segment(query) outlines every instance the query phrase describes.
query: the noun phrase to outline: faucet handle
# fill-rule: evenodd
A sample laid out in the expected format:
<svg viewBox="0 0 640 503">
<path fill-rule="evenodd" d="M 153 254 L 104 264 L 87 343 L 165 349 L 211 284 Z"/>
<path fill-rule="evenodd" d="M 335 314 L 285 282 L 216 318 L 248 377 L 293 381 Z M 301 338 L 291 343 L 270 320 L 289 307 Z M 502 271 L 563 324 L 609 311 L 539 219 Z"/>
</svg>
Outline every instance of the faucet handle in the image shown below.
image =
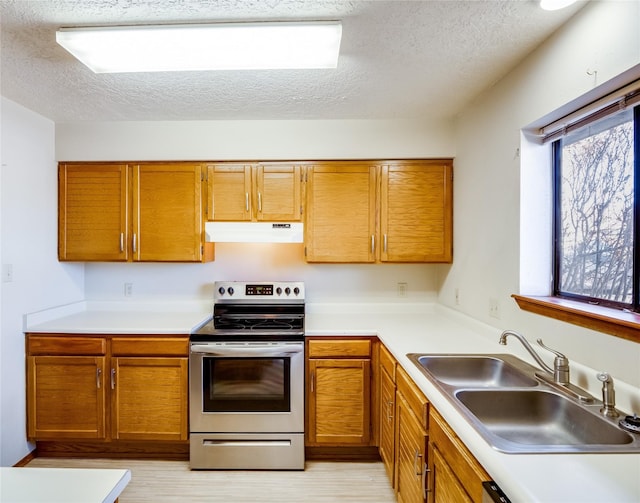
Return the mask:
<svg viewBox="0 0 640 503">
<path fill-rule="evenodd" d="M 558 351 L 548 347 L 542 342 L 542 339 L 538 338 L 537 341 L 538 345 L 556 355 L 554 359 L 554 378 L 555 382 L 563 384 L 569 384 L 570 380 L 570 374 L 569 361 L 567 357 L 563 354 Z"/>
<path fill-rule="evenodd" d="M 563 354 L 558 351 L 553 349 L 549 347 L 544 344 L 541 338 L 538 338 L 537 341 L 538 345 L 539 345 L 543 348 L 551 352 L 556 355 L 556 357 L 561 359 L 566 360 L 566 361 L 568 365 L 568 358 Z"/>
</svg>

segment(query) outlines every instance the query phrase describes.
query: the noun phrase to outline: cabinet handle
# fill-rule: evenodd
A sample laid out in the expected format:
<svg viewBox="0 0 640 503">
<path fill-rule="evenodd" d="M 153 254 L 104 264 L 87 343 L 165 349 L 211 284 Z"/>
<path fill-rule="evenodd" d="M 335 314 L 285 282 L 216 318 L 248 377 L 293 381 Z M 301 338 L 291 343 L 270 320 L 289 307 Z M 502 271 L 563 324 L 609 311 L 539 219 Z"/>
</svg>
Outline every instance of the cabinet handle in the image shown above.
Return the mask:
<svg viewBox="0 0 640 503">
<path fill-rule="evenodd" d="M 388 401 L 388 412 L 387 416 L 388 422 L 392 422 L 393 420 L 393 401 Z"/>
<path fill-rule="evenodd" d="M 375 251 L 375 237 L 373 234 L 371 237 L 371 253 L 373 254 Z"/>
<path fill-rule="evenodd" d="M 314 391 L 314 390 L 315 372 L 312 372 L 310 378 L 310 392 L 313 393 Z"/>
<path fill-rule="evenodd" d="M 422 483 L 421 485 L 423 498 L 426 500 L 427 496 L 430 491 L 429 487 L 428 486 L 428 473 L 430 473 L 430 471 L 425 462 L 424 467 L 424 469 L 422 475 Z"/>
<path fill-rule="evenodd" d="M 422 459 L 422 455 L 419 450 L 416 450 L 414 458 L 414 472 L 416 476 L 422 476 L 422 469 L 419 468 L 418 465 L 419 460 Z"/>
<path fill-rule="evenodd" d="M 383 250 L 385 254 L 387 251 L 387 234 L 384 234 L 383 243 Z"/>
<path fill-rule="evenodd" d="M 110 378 L 111 384 L 111 388 L 112 390 L 115 389 L 115 376 L 116 372 L 115 368 L 112 368 L 111 371 L 111 380 Z"/>
<path fill-rule="evenodd" d="M 97 388 L 100 389 L 101 387 L 101 381 L 102 369 L 98 368 L 96 370 L 96 380 Z"/>
<path fill-rule="evenodd" d="M 247 192 L 245 192 L 245 204 L 246 212 L 249 212 L 249 193 Z"/>
<path fill-rule="evenodd" d="M 261 214 L 262 210 L 262 199 L 261 192 L 258 192 L 258 210 Z"/>
<path fill-rule="evenodd" d="M 125 233 L 121 232 L 120 237 L 120 251 L 121 253 L 124 252 L 124 234 Z"/>
<path fill-rule="evenodd" d="M 133 234 L 132 247 L 133 253 L 136 253 L 137 251 L 137 234 L 135 233 Z"/>
</svg>

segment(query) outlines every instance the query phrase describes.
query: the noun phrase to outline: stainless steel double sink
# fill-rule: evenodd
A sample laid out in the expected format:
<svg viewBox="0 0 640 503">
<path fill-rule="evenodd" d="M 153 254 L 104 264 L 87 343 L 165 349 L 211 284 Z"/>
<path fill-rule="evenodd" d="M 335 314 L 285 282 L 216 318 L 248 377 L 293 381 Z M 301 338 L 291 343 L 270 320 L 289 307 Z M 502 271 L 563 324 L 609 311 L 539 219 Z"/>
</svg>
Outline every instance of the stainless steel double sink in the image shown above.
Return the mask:
<svg viewBox="0 0 640 503">
<path fill-rule="evenodd" d="M 623 430 L 618 424 L 618 420 L 607 417 L 600 413 L 601 401 L 585 403 L 563 395 L 534 375 L 540 370 L 510 354 L 412 354 L 406 355 L 422 372 L 432 384 L 442 391 L 449 401 L 490 445 L 498 451 L 511 453 L 640 453 L 640 435 Z"/>
</svg>

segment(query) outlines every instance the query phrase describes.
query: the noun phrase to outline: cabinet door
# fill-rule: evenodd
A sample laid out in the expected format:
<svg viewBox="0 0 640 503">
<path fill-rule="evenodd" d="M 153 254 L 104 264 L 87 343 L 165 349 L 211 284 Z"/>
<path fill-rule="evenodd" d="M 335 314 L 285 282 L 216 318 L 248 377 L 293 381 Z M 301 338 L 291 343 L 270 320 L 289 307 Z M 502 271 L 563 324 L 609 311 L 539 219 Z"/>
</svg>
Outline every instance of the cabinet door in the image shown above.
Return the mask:
<svg viewBox="0 0 640 503">
<path fill-rule="evenodd" d="M 452 262 L 452 169 L 450 161 L 435 162 L 383 166 L 381 170 L 381 237 L 382 243 L 381 260 L 391 262 Z"/>
<path fill-rule="evenodd" d="M 243 164 L 213 164 L 208 166 L 208 219 L 212 221 L 251 221 L 252 213 L 252 180 L 251 176 L 252 166 Z"/>
<path fill-rule="evenodd" d="M 27 371 L 28 435 L 31 440 L 90 439 L 105 439 L 105 389 L 104 380 L 105 358 L 84 356 L 28 356 L 27 361 Z"/>
<path fill-rule="evenodd" d="M 431 460 L 430 475 L 431 473 L 430 492 L 429 503 L 472 503 L 472 500 L 461 485 L 450 466 L 447 463 L 437 448 L 431 448 L 429 453 Z"/>
<path fill-rule="evenodd" d="M 188 374 L 188 358 L 117 357 L 111 359 L 110 379 L 112 415 L 112 438 L 134 440 L 184 440 L 188 439 L 187 406 Z"/>
<path fill-rule="evenodd" d="M 430 451 L 438 453 L 432 460 L 430 488 L 432 487 L 430 503 L 443 502 L 471 501 L 479 503 L 483 500 L 483 494 L 482 482 L 490 479 L 488 474 L 441 416 L 434 410 L 430 411 Z"/>
<path fill-rule="evenodd" d="M 308 396 L 309 405 L 308 424 L 308 440 L 310 445 L 368 445 L 370 438 L 370 359 L 309 359 Z"/>
<path fill-rule="evenodd" d="M 60 261 L 126 261 L 128 257 L 127 240 L 129 195 L 128 190 L 128 168 L 126 164 L 60 164 L 59 169 L 58 252 Z"/>
<path fill-rule="evenodd" d="M 375 262 L 378 243 L 376 241 L 376 224 L 377 166 L 352 164 L 340 165 L 332 164 L 321 166 L 315 166 L 308 169 L 307 190 L 307 210 L 305 232 L 306 258 L 307 262 Z"/>
<path fill-rule="evenodd" d="M 396 420 L 396 494 L 399 502 L 410 503 L 423 503 L 425 499 L 426 454 L 427 436 L 424 428 L 412 412 L 410 407 L 401 393 L 397 393 Z"/>
<path fill-rule="evenodd" d="M 202 166 L 198 164 L 144 164 L 135 166 L 133 178 L 134 195 L 133 202 L 133 227 L 132 246 L 134 261 L 174 261 L 197 262 L 202 261 L 203 231 L 203 223 L 201 202 Z"/>
<path fill-rule="evenodd" d="M 385 370 L 381 368 L 380 373 L 380 416 L 379 420 L 380 426 L 380 439 L 379 452 L 393 488 L 395 486 L 394 479 L 395 446 L 395 419 L 396 397 L 396 387 L 394 382 Z"/>
<path fill-rule="evenodd" d="M 256 220 L 261 221 L 299 221 L 301 217 L 301 167 L 287 164 L 267 164 L 256 167 L 255 194 Z"/>
</svg>

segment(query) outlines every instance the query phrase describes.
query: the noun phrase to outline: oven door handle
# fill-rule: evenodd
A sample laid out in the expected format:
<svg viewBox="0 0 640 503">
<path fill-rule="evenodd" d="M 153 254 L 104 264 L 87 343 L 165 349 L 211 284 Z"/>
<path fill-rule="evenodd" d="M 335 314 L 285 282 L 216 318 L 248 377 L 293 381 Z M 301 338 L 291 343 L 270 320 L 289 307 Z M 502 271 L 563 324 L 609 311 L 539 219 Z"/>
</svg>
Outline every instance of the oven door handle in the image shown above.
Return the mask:
<svg viewBox="0 0 640 503">
<path fill-rule="evenodd" d="M 191 344 L 191 352 L 201 354 L 223 357 L 244 357 L 248 356 L 263 357 L 284 357 L 303 352 L 303 344 L 295 345 L 263 346 L 265 347 L 223 347 L 219 346 L 213 347 L 206 344 Z"/>
</svg>

